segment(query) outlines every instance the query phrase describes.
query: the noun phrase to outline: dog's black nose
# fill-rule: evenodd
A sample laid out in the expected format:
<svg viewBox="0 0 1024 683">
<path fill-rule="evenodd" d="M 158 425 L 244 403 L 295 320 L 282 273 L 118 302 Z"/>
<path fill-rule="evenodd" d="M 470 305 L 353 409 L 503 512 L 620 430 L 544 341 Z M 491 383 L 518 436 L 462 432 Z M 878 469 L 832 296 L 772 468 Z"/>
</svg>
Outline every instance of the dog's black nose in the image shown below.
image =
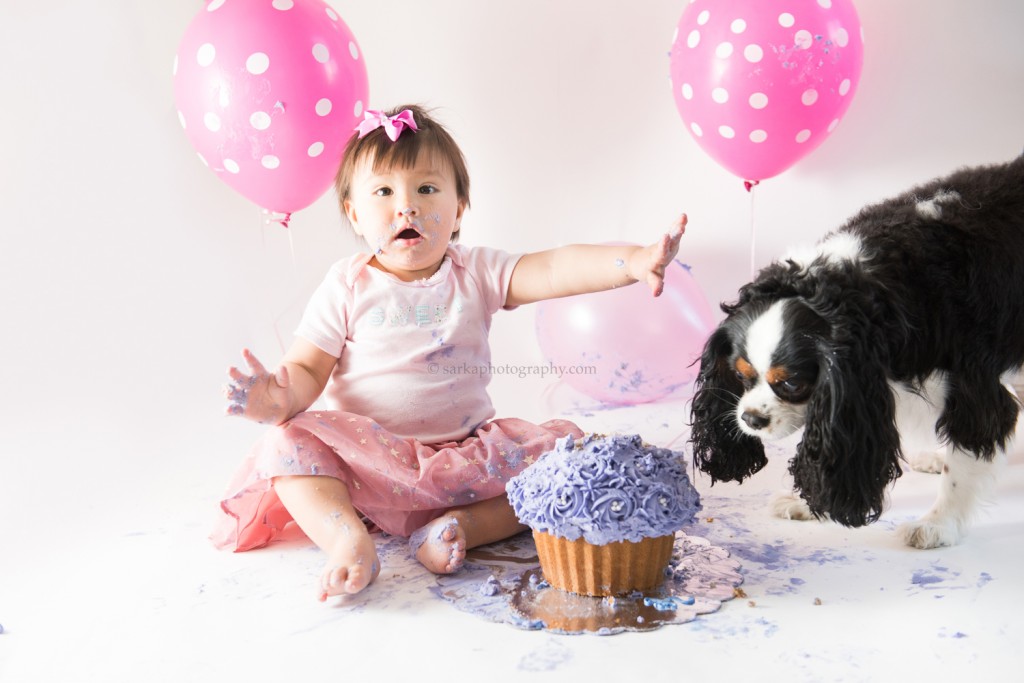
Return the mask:
<svg viewBox="0 0 1024 683">
<path fill-rule="evenodd" d="M 742 413 L 741 419 L 752 429 L 759 430 L 769 425 L 771 419 L 759 413 L 751 411 L 746 411 Z"/>
</svg>

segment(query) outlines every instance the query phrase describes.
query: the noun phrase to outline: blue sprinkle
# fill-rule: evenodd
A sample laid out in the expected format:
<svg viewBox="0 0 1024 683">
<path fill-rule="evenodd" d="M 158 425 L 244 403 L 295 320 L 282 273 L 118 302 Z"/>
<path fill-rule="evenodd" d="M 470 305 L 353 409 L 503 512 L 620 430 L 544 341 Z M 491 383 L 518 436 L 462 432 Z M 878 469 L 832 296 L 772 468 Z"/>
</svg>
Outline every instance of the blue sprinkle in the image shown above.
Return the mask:
<svg viewBox="0 0 1024 683">
<path fill-rule="evenodd" d="M 653 607 L 659 611 L 674 611 L 678 605 L 693 605 L 695 601 L 694 596 L 687 596 L 685 597 L 675 597 L 663 598 L 643 597 L 643 605 Z"/>
<path fill-rule="evenodd" d="M 668 599 L 662 599 L 647 597 L 643 598 L 643 604 L 646 606 L 650 606 L 660 611 L 674 611 L 676 607 L 675 601 L 670 598 Z"/>
</svg>

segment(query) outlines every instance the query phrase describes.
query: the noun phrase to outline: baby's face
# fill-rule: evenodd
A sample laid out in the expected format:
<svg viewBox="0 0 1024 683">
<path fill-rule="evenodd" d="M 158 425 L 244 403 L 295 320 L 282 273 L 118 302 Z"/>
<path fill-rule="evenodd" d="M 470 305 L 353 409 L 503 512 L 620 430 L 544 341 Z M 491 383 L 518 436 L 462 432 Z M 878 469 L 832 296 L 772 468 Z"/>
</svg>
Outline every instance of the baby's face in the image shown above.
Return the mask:
<svg viewBox="0 0 1024 683">
<path fill-rule="evenodd" d="M 349 197 L 344 206 L 346 214 L 355 230 L 375 253 L 373 265 L 408 281 L 430 277 L 439 268 L 452 235 L 458 228 L 465 206 L 458 198 L 453 174 L 446 164 L 440 163 L 429 153 L 422 153 L 412 167 L 396 167 L 378 174 L 373 171 L 373 159 L 365 159 L 355 167 Z"/>
</svg>

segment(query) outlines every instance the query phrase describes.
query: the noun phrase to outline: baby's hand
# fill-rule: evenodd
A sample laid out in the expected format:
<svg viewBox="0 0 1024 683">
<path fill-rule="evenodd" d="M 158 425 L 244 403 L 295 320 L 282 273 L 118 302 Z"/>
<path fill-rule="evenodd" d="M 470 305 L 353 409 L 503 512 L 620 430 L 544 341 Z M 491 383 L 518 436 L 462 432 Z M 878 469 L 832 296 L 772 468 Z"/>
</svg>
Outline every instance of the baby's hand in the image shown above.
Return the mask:
<svg viewBox="0 0 1024 683">
<path fill-rule="evenodd" d="M 228 371 L 231 381 L 223 387 L 223 393 L 229 402 L 225 410 L 225 415 L 239 415 L 260 423 L 278 424 L 288 418 L 289 394 L 289 378 L 287 368 L 282 365 L 276 373 L 269 373 L 258 359 L 247 349 L 243 349 L 242 353 L 250 374 L 245 374 L 233 365 Z"/>
<path fill-rule="evenodd" d="M 684 213 L 678 221 L 673 231 L 664 235 L 660 241 L 635 252 L 629 260 L 629 275 L 638 281 L 646 281 L 649 285 L 655 298 L 663 292 L 665 270 L 677 254 L 681 238 L 687 224 L 687 217 Z"/>
</svg>

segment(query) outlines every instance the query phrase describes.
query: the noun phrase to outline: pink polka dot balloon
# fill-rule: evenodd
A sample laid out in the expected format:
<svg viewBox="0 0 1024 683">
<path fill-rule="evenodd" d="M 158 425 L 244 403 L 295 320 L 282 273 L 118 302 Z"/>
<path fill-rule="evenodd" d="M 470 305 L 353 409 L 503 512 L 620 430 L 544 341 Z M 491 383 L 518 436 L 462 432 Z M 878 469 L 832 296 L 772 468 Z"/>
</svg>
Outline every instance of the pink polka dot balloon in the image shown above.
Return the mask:
<svg viewBox="0 0 1024 683">
<path fill-rule="evenodd" d="M 863 43 L 858 15 L 849 0 L 693 0 L 679 20 L 671 51 L 670 73 L 677 110 L 696 141 L 717 163 L 744 180 L 757 181 L 776 176 L 819 146 L 837 126 L 850 104 L 859 80 L 863 58 Z"/>
<path fill-rule="evenodd" d="M 656 299 L 645 282 L 605 291 L 542 301 L 536 308 L 536 335 L 541 352 L 564 382 L 581 393 L 606 404 L 632 405 L 657 401 L 693 381 L 697 372 L 696 361 L 715 323 L 711 307 L 689 268 L 676 261 L 666 268 L 664 292 Z"/>
<path fill-rule="evenodd" d="M 174 91 L 180 122 L 201 160 L 225 183 L 266 210 L 287 214 L 312 204 L 331 184 L 347 141 L 361 117 L 368 93 L 366 69 L 357 42 L 337 13 L 321 0 L 210 0 L 190 23 L 180 43 L 174 66 Z"/>
</svg>

